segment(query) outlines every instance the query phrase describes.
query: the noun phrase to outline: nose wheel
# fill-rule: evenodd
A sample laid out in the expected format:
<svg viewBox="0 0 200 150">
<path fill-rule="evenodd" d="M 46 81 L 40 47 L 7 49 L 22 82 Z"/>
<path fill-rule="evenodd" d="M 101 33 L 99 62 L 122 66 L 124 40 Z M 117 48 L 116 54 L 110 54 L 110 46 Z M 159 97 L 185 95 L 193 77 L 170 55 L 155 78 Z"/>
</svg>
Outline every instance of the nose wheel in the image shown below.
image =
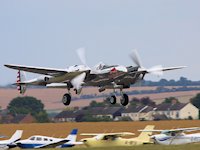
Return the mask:
<svg viewBox="0 0 200 150">
<path fill-rule="evenodd" d="M 71 100 L 71 95 L 67 93 L 65 95 L 64 93 L 62 100 L 63 104 L 67 106 L 68 105 L 70 104 Z"/>
</svg>

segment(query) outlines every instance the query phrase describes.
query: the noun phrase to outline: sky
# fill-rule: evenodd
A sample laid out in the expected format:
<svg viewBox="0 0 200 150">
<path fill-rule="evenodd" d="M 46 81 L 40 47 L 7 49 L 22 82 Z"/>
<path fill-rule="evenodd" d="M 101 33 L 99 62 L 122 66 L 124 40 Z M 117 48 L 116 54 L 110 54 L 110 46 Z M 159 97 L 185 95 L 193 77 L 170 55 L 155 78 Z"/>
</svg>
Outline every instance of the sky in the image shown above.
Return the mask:
<svg viewBox="0 0 200 150">
<path fill-rule="evenodd" d="M 167 72 L 160 78 L 172 79 L 176 80 L 183 76 L 193 80 L 200 80 L 200 73 L 199 69 L 200 61 L 200 1 L 198 0 L 100 0 L 20 0 L 16 1 L 8 0 L 0 0 L 0 7 L 0 85 L 5 85 L 16 81 L 16 71 L 4 67 L 3 64 L 17 64 L 33 66 L 60 68 L 66 68 L 71 65 L 81 64 L 76 54 L 76 49 L 82 47 L 86 48 L 87 64 L 92 67 L 101 61 L 107 64 L 119 64 L 127 66 L 134 65 L 129 56 L 132 49 L 137 49 L 141 57 L 143 66 L 147 68 L 156 65 L 171 66 L 184 65 L 188 67 L 181 70 Z M 148 75 L 145 79 L 157 80 L 161 79 L 152 75 Z M 36 75 L 28 74 L 28 79 Z"/>
</svg>

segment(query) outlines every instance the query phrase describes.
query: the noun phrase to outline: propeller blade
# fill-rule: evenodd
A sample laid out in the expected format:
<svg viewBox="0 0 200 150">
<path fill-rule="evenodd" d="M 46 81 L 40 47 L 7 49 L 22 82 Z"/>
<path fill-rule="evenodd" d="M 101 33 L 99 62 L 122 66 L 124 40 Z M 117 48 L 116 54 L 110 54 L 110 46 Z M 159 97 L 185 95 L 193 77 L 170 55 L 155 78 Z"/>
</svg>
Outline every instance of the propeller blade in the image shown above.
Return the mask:
<svg viewBox="0 0 200 150">
<path fill-rule="evenodd" d="M 130 56 L 132 60 L 138 67 L 143 68 L 142 65 L 142 63 L 138 53 L 136 49 L 132 50 L 132 52 L 130 54 Z"/>
<path fill-rule="evenodd" d="M 158 66 L 154 66 L 149 69 L 147 69 L 147 72 L 157 76 L 162 76 L 163 74 L 163 69 L 162 65 L 156 65 Z"/>
<path fill-rule="evenodd" d="M 80 60 L 83 65 L 88 66 L 86 62 L 85 49 L 86 48 L 80 48 L 76 50 L 78 56 Z"/>
<path fill-rule="evenodd" d="M 78 90 L 82 88 L 82 84 L 84 83 L 84 80 L 86 76 L 86 73 L 84 72 L 82 73 L 71 80 L 71 83 L 76 90 Z"/>
</svg>

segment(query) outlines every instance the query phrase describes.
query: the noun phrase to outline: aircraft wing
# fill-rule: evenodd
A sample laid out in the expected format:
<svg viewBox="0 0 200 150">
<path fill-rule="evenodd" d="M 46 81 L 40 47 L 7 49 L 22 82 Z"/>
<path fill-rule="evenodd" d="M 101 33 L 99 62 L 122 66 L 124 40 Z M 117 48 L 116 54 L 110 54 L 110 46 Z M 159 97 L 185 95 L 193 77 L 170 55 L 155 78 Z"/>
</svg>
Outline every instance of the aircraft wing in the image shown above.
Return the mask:
<svg viewBox="0 0 200 150">
<path fill-rule="evenodd" d="M 137 71 L 132 72 L 135 73 L 141 73 L 139 74 L 145 73 L 149 73 L 158 72 L 167 71 L 181 69 L 186 68 L 186 66 L 183 66 L 169 67 L 155 66 L 149 69 L 142 68 Z"/>
<path fill-rule="evenodd" d="M 93 136 L 102 135 L 104 137 L 117 137 L 115 138 L 125 136 L 131 136 L 136 134 L 129 132 L 120 132 L 118 133 L 105 133 L 101 134 L 95 133 L 84 133 L 80 135 L 89 136 Z"/>
<path fill-rule="evenodd" d="M 186 128 L 172 129 L 168 131 L 170 132 L 191 132 L 200 130 L 200 127 L 194 127 L 190 128 Z"/>
<path fill-rule="evenodd" d="M 67 142 L 69 142 L 69 140 L 65 140 L 67 139 L 59 141 L 58 142 L 54 142 L 52 143 L 39 146 L 34 147 L 37 149 L 40 148 L 54 148 L 58 146 L 62 145 Z"/>
<path fill-rule="evenodd" d="M 148 132 L 163 132 L 161 133 L 169 132 L 167 133 L 174 132 L 178 133 L 181 132 L 189 132 L 196 131 L 200 130 L 200 127 L 194 127 L 190 128 L 180 128 L 176 129 L 164 130 L 139 130 L 137 131 Z"/>
<path fill-rule="evenodd" d="M 42 74 L 46 75 L 55 76 L 62 74 L 68 73 L 66 69 L 61 69 L 49 68 L 39 67 L 29 66 L 17 65 L 9 64 L 5 64 L 4 66 L 12 69 L 25 71 L 28 72 Z"/>
<path fill-rule="evenodd" d="M 170 67 L 162 68 L 162 71 L 166 71 L 179 69 L 186 68 L 186 66 L 179 66 L 175 67 Z"/>
</svg>

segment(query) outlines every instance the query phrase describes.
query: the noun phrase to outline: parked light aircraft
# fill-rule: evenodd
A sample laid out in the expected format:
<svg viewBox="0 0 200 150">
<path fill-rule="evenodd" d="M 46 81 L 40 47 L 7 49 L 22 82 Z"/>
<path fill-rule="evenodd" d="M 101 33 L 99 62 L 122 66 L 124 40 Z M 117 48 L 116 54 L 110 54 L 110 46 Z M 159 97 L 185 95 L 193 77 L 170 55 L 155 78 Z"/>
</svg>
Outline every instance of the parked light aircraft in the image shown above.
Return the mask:
<svg viewBox="0 0 200 150">
<path fill-rule="evenodd" d="M 100 147 L 117 146 L 130 146 L 146 144 L 153 144 L 153 142 L 151 142 L 151 140 L 149 136 L 149 134 L 152 134 L 152 132 L 142 132 L 138 137 L 130 138 L 121 138 L 124 136 L 130 136 L 134 135 L 134 133 L 126 132 L 121 132 L 117 133 L 85 133 L 80 135 L 91 136 L 95 136 L 91 138 L 85 138 L 81 140 L 87 147 Z M 145 130 L 150 130 L 154 129 L 154 127 L 153 125 L 149 125 L 145 127 Z"/>
<path fill-rule="evenodd" d="M 131 85 L 143 79 L 145 75 L 149 73 L 154 74 L 159 76 L 163 74 L 164 71 L 166 71 L 184 68 L 184 66 L 173 67 L 169 67 L 165 68 L 160 65 L 147 69 L 143 67 L 138 54 L 137 51 L 133 51 L 130 56 L 132 60 L 137 66 L 133 66 L 111 65 L 105 65 L 104 63 L 100 63 L 91 69 L 86 63 L 85 54 L 83 47 L 77 50 L 77 52 L 79 57 L 83 65 L 77 65 L 71 66 L 66 69 L 49 68 L 29 66 L 17 65 L 9 64 L 5 64 L 6 67 L 13 69 L 18 70 L 17 82 L 15 83 L 18 87 L 21 94 L 24 94 L 26 90 L 26 85 L 38 85 L 45 86 L 49 88 L 66 88 L 69 92 L 63 95 L 62 101 L 64 105 L 69 105 L 71 101 L 71 96 L 70 89 L 74 89 L 76 94 L 80 94 L 83 87 L 86 86 L 94 86 L 99 88 L 99 92 L 102 92 L 107 89 L 113 89 L 113 93 L 108 97 L 108 99 L 112 105 L 116 103 L 116 89 L 119 89 L 121 94 L 120 103 L 124 106 L 128 105 L 129 99 L 128 95 L 123 92 L 123 89 L 130 88 Z M 40 74 L 45 75 L 38 78 L 33 79 L 29 80 L 26 80 L 25 75 L 23 71 Z"/>
<path fill-rule="evenodd" d="M 21 148 L 63 148 L 72 147 L 76 145 L 82 144 L 82 142 L 76 142 L 77 134 L 78 129 L 73 129 L 70 134 L 65 138 L 57 138 L 45 136 L 35 135 L 30 137 L 30 138 L 16 142 L 17 146 Z"/>
<path fill-rule="evenodd" d="M 200 142 L 200 133 L 188 134 L 183 133 L 186 132 L 191 132 L 195 131 L 200 130 L 200 128 L 198 127 L 193 127 L 191 128 L 182 128 L 167 130 L 140 130 L 138 131 L 147 132 L 160 132 L 160 134 L 156 134 L 151 136 L 151 138 L 156 142 L 154 143 L 165 145 L 179 145 L 184 144 L 195 143 Z"/>
<path fill-rule="evenodd" d="M 11 148 L 16 147 L 15 141 L 16 142 L 21 139 L 23 131 L 21 130 L 16 130 L 16 131 L 12 136 L 10 139 L 6 140 L 1 140 L 0 143 L 0 149 L 6 149 L 4 150 Z"/>
</svg>

